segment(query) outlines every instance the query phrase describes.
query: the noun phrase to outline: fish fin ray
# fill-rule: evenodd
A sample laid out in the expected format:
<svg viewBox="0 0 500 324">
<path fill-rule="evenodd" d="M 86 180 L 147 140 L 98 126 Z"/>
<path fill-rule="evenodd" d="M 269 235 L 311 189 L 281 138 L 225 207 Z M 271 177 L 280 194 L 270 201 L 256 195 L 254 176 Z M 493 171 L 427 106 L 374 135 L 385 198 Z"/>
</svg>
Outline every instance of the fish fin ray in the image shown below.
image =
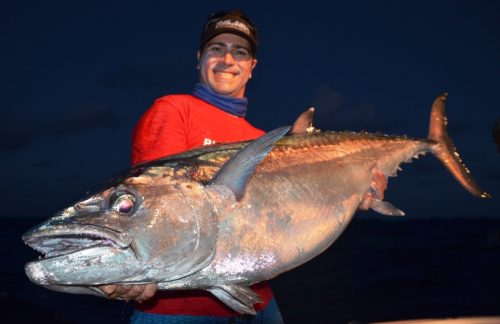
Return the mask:
<svg viewBox="0 0 500 324">
<path fill-rule="evenodd" d="M 242 314 L 250 314 L 255 315 L 256 313 L 255 309 L 253 308 L 253 304 L 261 302 L 261 299 L 258 294 L 257 294 L 248 287 L 240 285 L 221 285 L 219 286 L 215 286 L 208 289 L 211 293 L 231 308 L 236 311 Z"/>
<path fill-rule="evenodd" d="M 212 185 L 223 185 L 229 188 L 235 194 L 236 200 L 240 200 L 243 196 L 246 185 L 249 179 L 257 167 L 260 163 L 274 147 L 275 143 L 283 137 L 291 128 L 288 126 L 278 128 L 267 133 L 260 137 L 243 148 L 224 164 L 211 180 L 209 184 Z"/>
<path fill-rule="evenodd" d="M 404 212 L 393 205 L 391 203 L 377 199 L 373 199 L 370 205 L 370 208 L 375 211 L 381 214 L 388 216 L 404 216 L 405 214 Z"/>
</svg>

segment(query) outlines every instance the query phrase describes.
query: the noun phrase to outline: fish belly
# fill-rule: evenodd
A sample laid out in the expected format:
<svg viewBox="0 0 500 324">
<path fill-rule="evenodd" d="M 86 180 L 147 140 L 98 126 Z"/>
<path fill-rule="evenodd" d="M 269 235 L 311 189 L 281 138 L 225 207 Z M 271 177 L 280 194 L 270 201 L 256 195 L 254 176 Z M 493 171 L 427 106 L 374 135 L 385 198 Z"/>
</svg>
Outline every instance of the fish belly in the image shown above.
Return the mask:
<svg viewBox="0 0 500 324">
<path fill-rule="evenodd" d="M 224 278 L 225 282 L 253 282 L 270 279 L 307 261 L 321 253 L 336 240 L 346 227 L 357 209 L 362 197 L 370 188 L 371 170 L 370 163 L 365 161 L 358 162 L 337 160 L 338 161 L 324 161 L 312 164 L 297 165 L 267 172 L 265 169 L 256 173 L 247 188 L 244 199 L 231 211 L 221 216 L 219 228 L 219 237 L 216 256 L 209 268 L 205 269 L 212 277 Z"/>
</svg>

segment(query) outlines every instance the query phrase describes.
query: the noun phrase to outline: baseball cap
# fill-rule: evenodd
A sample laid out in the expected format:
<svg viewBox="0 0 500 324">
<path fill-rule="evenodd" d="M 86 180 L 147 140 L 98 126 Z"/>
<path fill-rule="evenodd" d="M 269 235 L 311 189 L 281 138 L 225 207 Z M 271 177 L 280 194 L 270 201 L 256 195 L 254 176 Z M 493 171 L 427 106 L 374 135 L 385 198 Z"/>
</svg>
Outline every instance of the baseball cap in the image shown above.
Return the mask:
<svg viewBox="0 0 500 324">
<path fill-rule="evenodd" d="M 208 17 L 201 34 L 200 51 L 202 51 L 204 46 L 209 40 L 222 33 L 229 33 L 237 35 L 246 39 L 250 44 L 253 56 L 255 56 L 258 49 L 258 34 L 256 26 L 248 17 L 245 13 L 239 10 L 235 10 L 231 11 L 220 11 L 212 14 Z"/>
</svg>

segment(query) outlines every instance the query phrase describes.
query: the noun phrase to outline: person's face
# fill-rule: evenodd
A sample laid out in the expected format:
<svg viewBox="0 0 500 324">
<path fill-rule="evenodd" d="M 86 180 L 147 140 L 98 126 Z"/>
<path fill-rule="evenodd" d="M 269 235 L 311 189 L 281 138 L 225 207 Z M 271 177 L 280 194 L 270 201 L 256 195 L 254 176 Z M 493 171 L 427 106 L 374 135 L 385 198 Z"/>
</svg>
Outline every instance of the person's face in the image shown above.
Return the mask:
<svg viewBox="0 0 500 324">
<path fill-rule="evenodd" d="M 234 34 L 224 33 L 217 36 L 207 42 L 201 54 L 198 51 L 198 69 L 200 69 L 200 82 L 208 86 L 217 93 L 237 98 L 243 98 L 247 82 L 252 76 L 252 71 L 258 61 L 252 57 L 250 44 L 247 40 Z"/>
</svg>

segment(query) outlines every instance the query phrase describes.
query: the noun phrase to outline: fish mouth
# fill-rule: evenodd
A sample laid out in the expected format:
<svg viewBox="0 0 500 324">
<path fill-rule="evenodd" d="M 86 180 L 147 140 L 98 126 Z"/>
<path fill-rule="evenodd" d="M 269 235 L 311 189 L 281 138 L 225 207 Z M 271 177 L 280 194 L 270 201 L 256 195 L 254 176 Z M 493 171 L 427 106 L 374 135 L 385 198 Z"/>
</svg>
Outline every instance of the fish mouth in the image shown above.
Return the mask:
<svg viewBox="0 0 500 324">
<path fill-rule="evenodd" d="M 124 249 L 130 247 L 132 240 L 131 236 L 126 232 L 122 232 L 94 225 L 78 225 L 60 225 L 52 227 L 34 230 L 25 234 L 22 238 L 25 243 L 37 251 L 43 254 L 44 259 L 52 258 L 66 255 L 83 250 L 92 248 L 106 246 L 117 249 Z"/>
</svg>

